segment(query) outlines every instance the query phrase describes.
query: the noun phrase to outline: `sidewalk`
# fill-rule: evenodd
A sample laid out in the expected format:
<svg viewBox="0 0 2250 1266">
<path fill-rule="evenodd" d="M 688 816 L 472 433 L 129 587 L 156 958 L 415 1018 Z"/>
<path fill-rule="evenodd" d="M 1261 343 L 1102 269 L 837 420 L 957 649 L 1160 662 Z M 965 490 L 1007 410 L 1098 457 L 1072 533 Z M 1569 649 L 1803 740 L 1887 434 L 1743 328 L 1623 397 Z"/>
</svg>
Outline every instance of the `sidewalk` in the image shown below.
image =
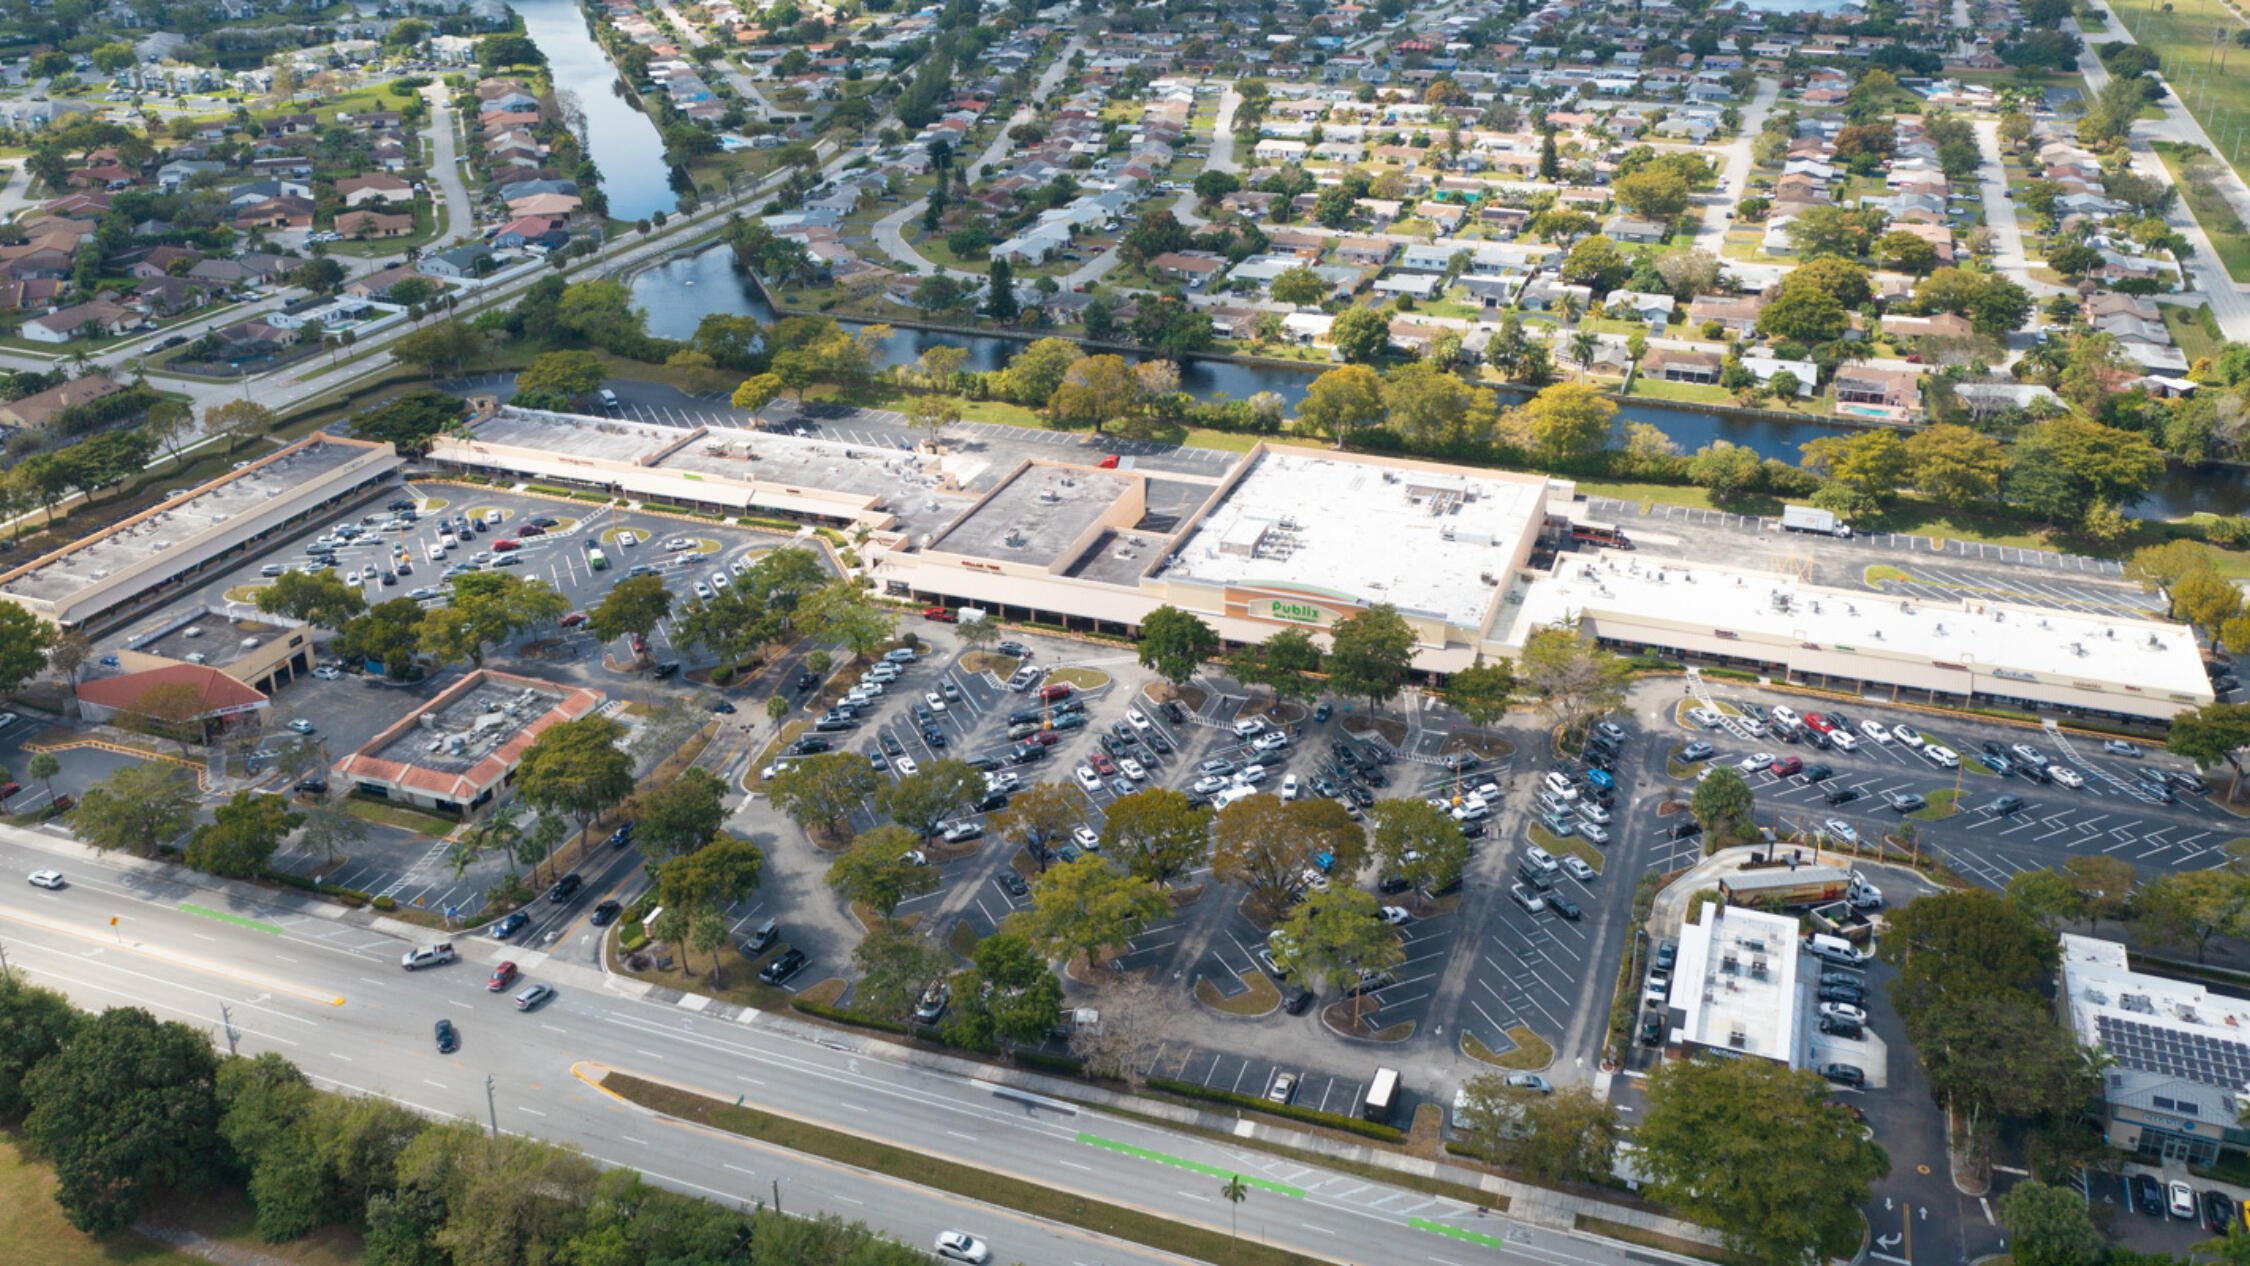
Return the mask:
<svg viewBox="0 0 2250 1266">
<path fill-rule="evenodd" d="M 1130 1095 L 1104 1087 L 893 1042 L 869 1035 L 615 976 L 602 969 L 555 960 L 545 950 L 456 935 L 453 940 L 464 961 L 489 966 L 504 955 L 541 978 L 686 1010 L 774 1033 L 851 1056 L 877 1058 L 989 1086 L 1001 1086 L 1053 1100 L 1116 1109 L 1204 1131 L 1262 1141 L 1334 1159 L 1452 1183 L 1507 1198 L 1509 1218 L 1557 1230 L 1573 1230 L 1582 1215 L 1717 1247 L 1721 1237 L 1712 1229 L 1633 1206 L 1538 1187 L 1454 1165 L 1307 1133 L 1277 1124 Z M 217 909 L 249 915 L 280 912 L 321 919 L 421 943 L 441 935 L 430 929 L 366 909 L 353 910 L 303 894 L 218 879 L 178 864 L 114 854 L 105 859 L 154 881 L 179 887 Z M 84 861 L 92 850 L 65 837 L 0 824 L 0 839 L 62 858 Z"/>
</svg>

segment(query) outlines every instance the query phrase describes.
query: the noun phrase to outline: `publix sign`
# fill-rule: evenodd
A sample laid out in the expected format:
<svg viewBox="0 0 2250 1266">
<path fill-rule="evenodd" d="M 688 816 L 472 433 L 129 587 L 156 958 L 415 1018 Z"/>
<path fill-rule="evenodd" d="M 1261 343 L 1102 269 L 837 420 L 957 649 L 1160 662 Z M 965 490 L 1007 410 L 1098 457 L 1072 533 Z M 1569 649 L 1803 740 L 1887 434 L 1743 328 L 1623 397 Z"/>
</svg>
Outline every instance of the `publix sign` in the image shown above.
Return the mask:
<svg viewBox="0 0 2250 1266">
<path fill-rule="evenodd" d="M 1251 615 L 1263 615 L 1273 620 L 1316 625 L 1324 624 L 1330 618 L 1323 608 L 1308 602 L 1277 599 L 1252 604 Z"/>
</svg>

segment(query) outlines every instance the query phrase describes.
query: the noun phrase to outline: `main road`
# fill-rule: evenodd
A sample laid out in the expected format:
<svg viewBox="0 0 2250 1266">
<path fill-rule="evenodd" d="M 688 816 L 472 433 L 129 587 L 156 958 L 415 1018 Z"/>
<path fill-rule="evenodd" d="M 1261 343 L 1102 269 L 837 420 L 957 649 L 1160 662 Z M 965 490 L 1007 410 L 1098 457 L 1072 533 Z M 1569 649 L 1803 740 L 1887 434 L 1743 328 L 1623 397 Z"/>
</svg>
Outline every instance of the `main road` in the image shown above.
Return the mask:
<svg viewBox="0 0 2250 1266">
<path fill-rule="evenodd" d="M 778 1198 L 786 1211 L 836 1213 L 921 1245 L 949 1226 L 986 1237 L 1000 1259 L 1052 1266 L 1166 1263 L 1174 1256 L 765 1143 L 662 1118 L 596 1087 L 604 1069 L 625 1071 L 851 1134 L 1225 1233 L 1235 1212 L 1242 1234 L 1332 1262 L 1628 1266 L 1651 1255 L 1581 1234 L 1531 1226 L 1466 1204 L 997 1086 L 952 1061 L 924 1060 L 878 1041 L 812 1028 L 788 1018 L 657 992 L 535 948 L 459 936 L 463 962 L 407 974 L 397 964 L 411 941 L 364 917 L 130 859 L 100 857 L 59 835 L 0 827 L 0 874 L 58 865 L 71 883 L 60 893 L 0 883 L 0 935 L 12 968 L 92 1009 L 131 1005 L 211 1031 L 245 1053 L 280 1052 L 326 1086 L 395 1100 L 426 1112 L 574 1145 L 605 1164 L 632 1167 L 675 1189 L 738 1203 Z M 560 992 L 545 1008 L 525 1014 L 484 985 L 491 965 L 505 957 Z M 461 1030 L 460 1052 L 438 1055 L 430 1031 L 441 1017 Z M 1219 1188 L 1237 1173 L 1254 1187 L 1246 1202 L 1230 1212 Z"/>
</svg>

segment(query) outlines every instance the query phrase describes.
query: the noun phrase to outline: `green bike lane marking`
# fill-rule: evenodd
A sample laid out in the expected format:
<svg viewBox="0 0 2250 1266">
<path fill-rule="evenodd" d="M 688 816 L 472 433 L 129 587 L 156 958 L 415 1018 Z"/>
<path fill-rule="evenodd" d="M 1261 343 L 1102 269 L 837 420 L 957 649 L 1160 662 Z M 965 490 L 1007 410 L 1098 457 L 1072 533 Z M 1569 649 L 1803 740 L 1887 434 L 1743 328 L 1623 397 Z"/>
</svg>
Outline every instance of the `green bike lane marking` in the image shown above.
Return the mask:
<svg viewBox="0 0 2250 1266">
<path fill-rule="evenodd" d="M 179 908 L 182 912 L 273 935 L 284 935 L 286 930 L 278 925 L 246 917 L 234 915 L 193 904 L 182 904 Z"/>
<path fill-rule="evenodd" d="M 1495 1249 L 1503 1249 L 1509 1246 L 1499 1237 L 1480 1233 L 1422 1218 L 1408 1218 L 1408 1225 L 1413 1229 Z"/>
<path fill-rule="evenodd" d="M 1301 1188 L 1242 1174 L 1235 1171 L 1162 1153 L 1087 1133 L 1081 1132 L 1076 1137 L 1077 1142 L 1138 1159 L 1182 1169 L 1207 1176 L 1224 1179 L 1239 1179 L 1244 1186 L 1274 1193 L 1294 1199 L 1303 1199 L 1307 1193 Z"/>
</svg>

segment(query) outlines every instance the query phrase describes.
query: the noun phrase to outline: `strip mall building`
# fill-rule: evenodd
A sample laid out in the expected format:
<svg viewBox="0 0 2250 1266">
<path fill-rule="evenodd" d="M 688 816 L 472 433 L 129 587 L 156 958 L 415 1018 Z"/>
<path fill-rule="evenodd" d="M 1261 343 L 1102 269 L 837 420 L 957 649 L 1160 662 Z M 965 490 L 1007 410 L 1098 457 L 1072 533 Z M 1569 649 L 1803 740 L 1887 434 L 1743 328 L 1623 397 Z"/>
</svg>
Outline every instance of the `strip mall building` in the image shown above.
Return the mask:
<svg viewBox="0 0 2250 1266">
<path fill-rule="evenodd" d="M 631 499 L 732 516 L 782 517 L 865 532 L 859 549 L 884 592 L 918 602 L 983 607 L 1006 617 L 1127 635 L 1162 604 L 1197 613 L 1233 643 L 1259 642 L 1280 627 L 1319 631 L 1374 604 L 1392 605 L 1416 632 L 1418 668 L 1436 675 L 1515 654 L 1536 628 L 1569 621 L 1608 645 L 1758 671 L 1797 683 L 1936 702 L 1993 704 L 2159 721 L 2213 699 L 2192 632 L 2178 624 L 1982 601 L 1937 602 L 1810 585 L 1778 572 L 1564 547 L 1583 508 L 1570 482 L 1537 475 L 1263 444 L 1221 471 L 1101 467 L 1095 462 L 995 456 L 973 444 L 930 454 L 752 430 L 666 426 L 504 407 L 489 409 L 462 434 L 439 439 L 430 461 L 466 472 L 603 490 Z"/>
</svg>

